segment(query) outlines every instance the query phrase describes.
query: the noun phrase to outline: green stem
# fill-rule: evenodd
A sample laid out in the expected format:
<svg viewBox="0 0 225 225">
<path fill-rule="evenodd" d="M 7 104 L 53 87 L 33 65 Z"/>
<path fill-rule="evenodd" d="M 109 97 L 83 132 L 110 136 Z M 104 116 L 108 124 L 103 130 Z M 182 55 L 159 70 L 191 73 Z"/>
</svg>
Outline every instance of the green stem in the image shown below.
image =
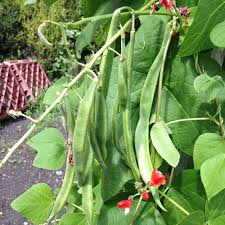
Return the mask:
<svg viewBox="0 0 225 225">
<path fill-rule="evenodd" d="M 159 193 L 170 202 L 184 213 L 184 214 L 188 215 L 191 214 L 180 205 L 175 201 L 167 195 L 163 193 L 163 192 L 159 190 Z"/>
<path fill-rule="evenodd" d="M 133 216 L 131 220 L 130 225 L 134 225 L 133 224 L 135 220 L 136 215 L 140 206 L 142 199 L 142 195 L 140 195 L 139 199 L 134 212 Z"/>
<path fill-rule="evenodd" d="M 200 121 L 211 120 L 211 118 L 207 117 L 203 118 L 205 117 L 201 118 L 194 118 L 180 119 L 168 122 L 168 123 L 165 124 L 168 125 L 169 125 L 181 122 L 194 121 Z"/>
<path fill-rule="evenodd" d="M 174 175 L 175 167 L 172 167 L 172 168 L 169 180 L 168 184 L 168 188 L 170 188 L 171 187 Z"/>
<path fill-rule="evenodd" d="M 113 14 L 106 14 L 104 15 L 96 16 L 85 18 L 77 22 L 73 23 L 71 22 L 63 24 L 70 29 L 73 29 L 78 27 L 84 24 L 88 24 L 87 23 L 96 21 L 103 20 L 111 19 Z M 136 16 L 144 15 L 148 15 L 150 14 L 149 10 L 139 10 L 134 12 Z M 156 15 L 161 15 L 172 16 L 177 15 L 173 13 L 161 12 L 156 12 L 155 16 Z M 125 17 L 131 15 L 132 12 L 122 12 L 121 15 L 121 17 Z"/>
<path fill-rule="evenodd" d="M 82 209 L 80 206 L 79 206 L 75 204 L 69 203 L 69 204 L 75 208 L 76 208 L 84 213 L 83 207 Z"/>
</svg>

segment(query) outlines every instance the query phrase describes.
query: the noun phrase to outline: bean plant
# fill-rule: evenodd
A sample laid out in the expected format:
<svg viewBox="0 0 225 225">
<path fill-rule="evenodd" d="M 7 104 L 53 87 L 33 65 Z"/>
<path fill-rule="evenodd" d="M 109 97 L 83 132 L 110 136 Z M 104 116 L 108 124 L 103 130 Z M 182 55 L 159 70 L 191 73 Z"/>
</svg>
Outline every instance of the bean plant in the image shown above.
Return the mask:
<svg viewBox="0 0 225 225">
<path fill-rule="evenodd" d="M 24 141 L 37 152 L 32 166 L 49 170 L 60 170 L 66 163 L 63 183 L 56 197 L 47 183 L 35 184 L 15 199 L 11 204 L 12 208 L 21 214 L 34 224 L 83 225 L 191 225 L 225 225 L 225 133 L 224 122 L 225 70 L 211 57 L 212 49 L 225 48 L 225 0 L 202 1 L 155 0 L 143 2 L 131 1 L 116 8 L 112 13 L 102 14 L 83 18 L 79 21 L 63 23 L 47 20 L 38 28 L 39 37 L 48 48 L 59 43 L 50 43 L 44 33 L 50 23 L 61 31 L 62 38 L 61 42 L 70 58 L 71 64 L 78 67 L 80 72 L 57 80 L 47 91 L 43 102 L 47 107 L 43 114 L 36 120 L 19 112 L 9 111 L 16 116 L 25 116 L 34 123 L 20 140 L 11 148 L 1 163 L 1 167 Z M 56 107 L 60 111 L 66 136 L 56 129 L 49 127 L 32 137 L 34 131 L 45 118 Z M 97 32 L 101 24 L 108 31 L 103 44 L 96 44 L 95 50 L 85 64 L 80 59 L 82 50 L 93 41 L 93 29 Z M 76 57 L 69 47 L 65 30 L 81 30 L 76 43 Z"/>
</svg>

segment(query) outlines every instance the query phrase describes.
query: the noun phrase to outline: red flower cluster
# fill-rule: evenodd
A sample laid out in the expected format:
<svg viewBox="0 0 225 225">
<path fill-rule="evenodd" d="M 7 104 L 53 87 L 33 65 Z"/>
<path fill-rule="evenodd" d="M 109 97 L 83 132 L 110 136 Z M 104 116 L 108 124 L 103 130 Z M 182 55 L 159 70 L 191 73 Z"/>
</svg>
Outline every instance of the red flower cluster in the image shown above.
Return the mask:
<svg viewBox="0 0 225 225">
<path fill-rule="evenodd" d="M 166 179 L 164 175 L 159 171 L 156 169 L 154 169 L 151 176 L 151 181 L 149 183 L 150 186 L 157 187 L 157 188 L 162 185 L 165 185 L 166 183 Z M 132 205 L 133 197 L 129 197 L 127 200 L 123 200 L 117 203 L 117 206 L 120 208 L 125 210 L 124 213 L 127 214 L 128 214 Z M 147 201 L 151 198 L 150 197 L 147 191 L 143 191 L 141 195 L 142 199 L 142 200 Z"/>
</svg>

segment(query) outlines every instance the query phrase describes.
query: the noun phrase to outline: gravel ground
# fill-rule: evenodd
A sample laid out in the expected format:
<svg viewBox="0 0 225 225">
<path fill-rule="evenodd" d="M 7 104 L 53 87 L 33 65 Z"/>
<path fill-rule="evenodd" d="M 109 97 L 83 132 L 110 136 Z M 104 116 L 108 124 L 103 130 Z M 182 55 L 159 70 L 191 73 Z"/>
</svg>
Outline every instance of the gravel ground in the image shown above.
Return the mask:
<svg viewBox="0 0 225 225">
<path fill-rule="evenodd" d="M 0 225 L 28 225 L 32 224 L 10 207 L 11 202 L 19 195 L 34 184 L 41 182 L 49 184 L 53 189 L 58 187 L 62 184 L 63 175 L 62 171 L 49 171 L 37 168 L 32 166 L 32 162 L 35 156 L 35 152 L 30 149 L 27 145 L 23 144 L 14 154 L 10 159 L 6 165 L 0 170 Z M 29 127 L 30 126 L 29 122 L 25 119 L 18 119 L 16 120 L 10 119 L 0 124 L 0 160 L 4 157 L 6 153 L 8 148 L 12 146 L 16 141 L 20 139 Z M 59 127 L 59 125 L 55 125 L 50 127 Z"/>
</svg>

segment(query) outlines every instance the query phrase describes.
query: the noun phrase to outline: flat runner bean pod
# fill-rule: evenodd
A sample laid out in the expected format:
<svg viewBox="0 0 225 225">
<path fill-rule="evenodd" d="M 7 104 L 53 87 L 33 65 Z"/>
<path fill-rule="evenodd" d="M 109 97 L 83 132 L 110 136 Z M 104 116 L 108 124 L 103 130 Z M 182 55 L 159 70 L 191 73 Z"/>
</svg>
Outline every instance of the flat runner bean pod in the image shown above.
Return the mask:
<svg viewBox="0 0 225 225">
<path fill-rule="evenodd" d="M 96 91 L 95 102 L 95 126 L 93 127 L 95 130 L 98 143 L 101 153 L 103 160 L 106 160 L 107 156 L 107 151 L 106 144 L 108 137 L 108 117 L 107 106 L 105 98 L 101 89 Z"/>
<path fill-rule="evenodd" d="M 83 186 L 82 187 L 82 208 L 83 208 L 88 221 L 88 225 L 93 225 L 94 218 L 93 217 L 93 213 L 94 209 L 93 204 L 93 190 L 92 186 L 93 178 L 93 152 L 91 149 L 88 162 L 86 167 L 87 175 Z"/>
<path fill-rule="evenodd" d="M 74 171 L 75 173 L 74 167 L 70 160 L 71 154 L 69 151 L 67 159 L 67 163 L 64 177 L 62 186 L 58 195 L 57 196 L 50 214 L 48 221 L 49 222 L 58 214 L 63 207 L 66 202 L 67 199 L 74 180 Z"/>
<path fill-rule="evenodd" d="M 136 154 L 139 168 L 142 178 L 146 184 L 150 181 L 150 177 L 153 170 L 153 168 L 150 156 L 149 143 L 149 120 L 151 112 L 152 105 L 155 93 L 163 58 L 164 52 L 166 51 L 166 47 L 171 38 L 172 33 L 171 28 L 169 24 L 167 24 L 164 35 L 162 46 L 149 71 L 141 94 L 140 103 L 140 114 L 138 123 L 136 128 L 135 135 L 135 140 Z M 153 196 L 157 204 L 164 210 L 165 210 L 161 203 L 159 199 L 158 190 L 154 188 L 150 187 Z"/>
<path fill-rule="evenodd" d="M 119 106 L 120 104 L 121 108 L 125 108 L 127 104 L 128 97 L 128 93 L 126 81 L 127 77 L 127 70 L 125 54 L 125 35 L 124 30 L 121 34 L 121 51 L 119 63 L 118 70 L 118 92 Z"/>
<path fill-rule="evenodd" d="M 126 156 L 127 162 L 128 162 L 131 169 L 136 180 L 139 180 L 140 176 L 135 156 L 135 154 L 133 146 L 133 142 L 131 126 L 131 86 L 130 88 L 133 69 L 133 63 L 134 47 L 135 33 L 134 24 L 135 18 L 133 14 L 131 36 L 129 49 L 128 50 L 128 59 L 127 64 L 129 71 L 127 75 L 127 103 L 125 108 L 122 113 L 123 121 L 123 127 L 124 137 L 126 152 Z"/>
<path fill-rule="evenodd" d="M 73 136 L 73 143 L 72 145 L 73 153 L 75 160 L 75 169 L 78 182 L 83 180 L 82 175 L 84 173 L 86 166 L 87 157 L 86 156 L 88 153 L 85 152 L 86 148 L 88 133 L 90 114 L 91 116 L 91 110 L 94 104 L 95 94 L 96 88 L 98 83 L 98 79 L 96 77 L 92 82 L 87 91 L 84 97 L 81 101 L 80 103 L 80 107 L 78 112 Z M 82 185 L 82 182 L 79 184 Z"/>
</svg>

